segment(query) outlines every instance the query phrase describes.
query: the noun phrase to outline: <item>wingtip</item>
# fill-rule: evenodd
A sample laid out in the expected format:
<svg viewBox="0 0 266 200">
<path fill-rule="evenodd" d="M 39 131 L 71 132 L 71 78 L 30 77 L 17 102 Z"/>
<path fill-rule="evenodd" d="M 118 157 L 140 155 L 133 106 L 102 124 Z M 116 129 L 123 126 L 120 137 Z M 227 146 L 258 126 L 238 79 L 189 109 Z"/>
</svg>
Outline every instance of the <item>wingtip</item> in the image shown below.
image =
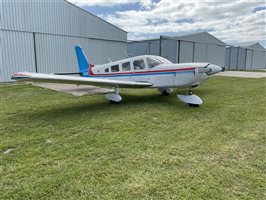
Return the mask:
<svg viewBox="0 0 266 200">
<path fill-rule="evenodd" d="M 13 80 L 24 78 L 28 78 L 30 76 L 28 74 L 20 72 L 13 74 L 11 78 Z"/>
</svg>

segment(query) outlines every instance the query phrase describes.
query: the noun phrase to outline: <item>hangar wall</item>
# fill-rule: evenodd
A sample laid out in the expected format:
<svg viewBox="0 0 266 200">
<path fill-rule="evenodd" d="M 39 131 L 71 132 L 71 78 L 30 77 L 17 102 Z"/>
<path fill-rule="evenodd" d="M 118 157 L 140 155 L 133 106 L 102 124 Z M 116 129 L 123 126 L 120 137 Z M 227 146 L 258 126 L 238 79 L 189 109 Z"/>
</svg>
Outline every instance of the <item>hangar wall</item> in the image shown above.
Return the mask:
<svg viewBox="0 0 266 200">
<path fill-rule="evenodd" d="M 266 69 L 266 51 L 262 46 L 258 44 L 256 44 L 246 47 L 235 47 L 231 46 L 226 48 L 226 67 L 230 70 L 243 70 L 262 69 Z"/>
<path fill-rule="evenodd" d="M 55 72 L 77 72 L 77 63 L 74 50 L 74 45 L 80 45 L 91 63 L 96 64 L 105 63 L 108 56 L 113 60 L 117 60 L 125 58 L 127 33 L 119 28 L 107 22 L 64 0 L 50 1 L 33 1 L 21 0 L 19 1 L 0 1 L 1 20 L 0 27 L 0 51 L 1 55 L 0 68 L 0 81 L 5 82 L 9 81 L 12 74 L 19 71 L 40 72 L 48 73 Z"/>
<path fill-rule="evenodd" d="M 202 33 L 193 34 L 179 37 L 161 37 L 160 39 L 150 40 L 136 41 L 128 42 L 127 47 L 128 54 L 131 56 L 146 54 L 151 55 L 160 55 L 171 61 L 175 63 L 194 62 L 209 62 L 224 67 L 225 65 L 225 43 L 224 43 L 208 33 L 204 32 Z"/>
</svg>

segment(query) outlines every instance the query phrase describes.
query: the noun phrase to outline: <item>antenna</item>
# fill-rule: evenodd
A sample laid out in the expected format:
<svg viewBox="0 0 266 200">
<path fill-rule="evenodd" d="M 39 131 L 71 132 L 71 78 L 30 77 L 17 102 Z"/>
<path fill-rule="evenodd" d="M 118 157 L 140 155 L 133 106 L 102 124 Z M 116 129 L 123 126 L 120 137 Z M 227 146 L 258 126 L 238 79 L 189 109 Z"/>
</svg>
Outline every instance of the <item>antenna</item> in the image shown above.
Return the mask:
<svg viewBox="0 0 266 200">
<path fill-rule="evenodd" d="M 123 52 L 128 59 L 129 57 L 129 56 L 125 50 L 123 48 L 122 50 Z"/>
<path fill-rule="evenodd" d="M 110 57 L 107 57 L 106 61 L 105 59 L 106 63 L 108 63 L 112 62 L 112 61 Z"/>
</svg>

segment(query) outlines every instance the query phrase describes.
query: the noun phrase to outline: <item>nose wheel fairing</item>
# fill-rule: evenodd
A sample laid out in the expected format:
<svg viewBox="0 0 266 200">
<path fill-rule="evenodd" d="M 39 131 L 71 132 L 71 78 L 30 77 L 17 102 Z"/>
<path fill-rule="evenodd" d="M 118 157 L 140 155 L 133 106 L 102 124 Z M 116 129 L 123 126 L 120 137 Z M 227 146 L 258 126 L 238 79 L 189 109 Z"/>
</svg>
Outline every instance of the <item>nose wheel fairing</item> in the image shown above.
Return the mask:
<svg viewBox="0 0 266 200">
<path fill-rule="evenodd" d="M 188 104 L 189 106 L 194 107 L 199 107 L 203 102 L 200 97 L 197 97 L 199 96 L 193 94 L 191 88 L 189 88 L 189 91 L 188 95 L 181 95 L 177 94 L 178 99 L 183 102 Z"/>
<path fill-rule="evenodd" d="M 178 99 L 183 102 L 186 103 L 191 106 L 196 107 L 197 107 L 203 103 L 203 101 L 198 96 L 193 94 L 188 94 L 190 95 L 177 95 Z"/>
</svg>

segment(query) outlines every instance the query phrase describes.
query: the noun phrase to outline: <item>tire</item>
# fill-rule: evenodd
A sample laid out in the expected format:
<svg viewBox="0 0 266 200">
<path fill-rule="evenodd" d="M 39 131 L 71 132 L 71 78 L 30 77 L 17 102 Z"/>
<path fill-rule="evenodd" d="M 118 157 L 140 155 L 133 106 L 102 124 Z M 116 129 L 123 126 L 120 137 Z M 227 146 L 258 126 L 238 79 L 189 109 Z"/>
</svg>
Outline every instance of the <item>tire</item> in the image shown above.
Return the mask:
<svg viewBox="0 0 266 200">
<path fill-rule="evenodd" d="M 171 94 L 169 93 L 165 90 L 164 90 L 160 93 L 164 96 L 169 96 Z"/>
<path fill-rule="evenodd" d="M 113 104 L 119 104 L 121 102 L 118 102 L 110 100 L 110 103 Z"/>
<path fill-rule="evenodd" d="M 197 104 L 187 104 L 191 107 L 199 107 L 201 105 Z"/>
</svg>

